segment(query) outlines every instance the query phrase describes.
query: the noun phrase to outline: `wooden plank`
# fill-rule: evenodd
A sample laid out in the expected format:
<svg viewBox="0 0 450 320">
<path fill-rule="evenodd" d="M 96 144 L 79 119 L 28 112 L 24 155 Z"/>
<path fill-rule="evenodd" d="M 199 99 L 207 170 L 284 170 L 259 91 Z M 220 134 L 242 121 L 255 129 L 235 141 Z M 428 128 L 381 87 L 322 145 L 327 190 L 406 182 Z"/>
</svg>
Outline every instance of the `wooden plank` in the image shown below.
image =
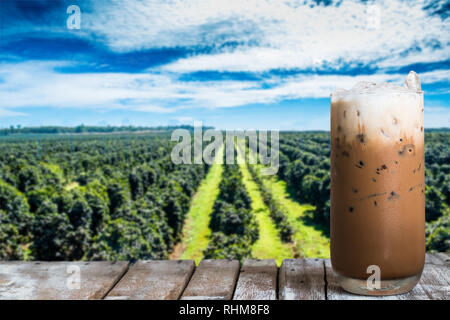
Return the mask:
<svg viewBox="0 0 450 320">
<path fill-rule="evenodd" d="M 239 261 L 235 260 L 213 260 L 207 259 L 200 262 L 182 296 L 181 300 L 190 300 L 194 299 L 203 300 L 230 300 L 233 294 L 236 282 L 239 272 Z"/>
<path fill-rule="evenodd" d="M 435 253 L 427 254 L 426 257 L 426 263 L 430 263 L 438 265 L 446 265 L 450 267 L 450 253 L 438 252 L 440 253 Z"/>
<path fill-rule="evenodd" d="M 323 259 L 287 259 L 283 261 L 279 274 L 279 300 L 321 300 L 325 299 L 325 284 L 324 263 Z"/>
<path fill-rule="evenodd" d="M 446 265 L 426 264 L 421 277 L 419 284 L 423 289 L 431 300 L 446 300 L 450 299 L 450 268 Z M 416 287 L 413 291 L 418 287 Z"/>
<path fill-rule="evenodd" d="M 0 262 L 0 299 L 20 299 L 57 300 L 74 299 L 78 300 L 91 299 L 102 299 L 124 274 L 128 268 L 129 262 Z"/>
<path fill-rule="evenodd" d="M 450 266 L 450 252 L 440 252 L 435 254 L 441 258 L 445 265 Z"/>
<path fill-rule="evenodd" d="M 277 277 L 278 269 L 275 260 L 271 259 L 258 260 L 245 260 L 241 269 L 235 292 L 233 299 L 236 300 L 276 300 L 277 296 Z"/>
<path fill-rule="evenodd" d="M 135 300 L 175 300 L 179 299 L 191 276 L 195 268 L 195 264 L 193 260 L 165 260 L 159 261 L 154 260 L 150 261 L 139 261 L 131 267 L 127 273 L 113 289 L 105 299 L 112 300 L 130 299 Z"/>
<path fill-rule="evenodd" d="M 426 264 L 430 263 L 431 264 L 442 265 L 446 265 L 446 264 L 450 266 L 450 258 L 444 253 L 427 253 L 425 262 Z"/>
</svg>

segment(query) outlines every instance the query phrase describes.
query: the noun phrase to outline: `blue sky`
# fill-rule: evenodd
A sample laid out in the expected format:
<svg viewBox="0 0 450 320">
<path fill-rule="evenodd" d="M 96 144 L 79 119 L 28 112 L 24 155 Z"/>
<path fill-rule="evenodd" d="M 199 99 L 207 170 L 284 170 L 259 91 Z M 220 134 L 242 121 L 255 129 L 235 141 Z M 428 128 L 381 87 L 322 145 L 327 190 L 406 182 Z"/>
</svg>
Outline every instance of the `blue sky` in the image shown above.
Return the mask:
<svg viewBox="0 0 450 320">
<path fill-rule="evenodd" d="M 358 81 L 389 81 L 401 85 L 410 69 L 419 73 L 425 93 L 425 127 L 450 127 L 450 1 L 323 1 L 236 0 L 168 1 L 55 1 L 7 1 L 0 1 L 0 127 L 52 125 L 163 125 L 192 124 L 196 120 L 218 128 L 300 130 L 329 129 L 329 94 L 337 88 L 350 88 Z M 81 10 L 81 29 L 67 29 L 67 6 L 76 4 Z"/>
</svg>

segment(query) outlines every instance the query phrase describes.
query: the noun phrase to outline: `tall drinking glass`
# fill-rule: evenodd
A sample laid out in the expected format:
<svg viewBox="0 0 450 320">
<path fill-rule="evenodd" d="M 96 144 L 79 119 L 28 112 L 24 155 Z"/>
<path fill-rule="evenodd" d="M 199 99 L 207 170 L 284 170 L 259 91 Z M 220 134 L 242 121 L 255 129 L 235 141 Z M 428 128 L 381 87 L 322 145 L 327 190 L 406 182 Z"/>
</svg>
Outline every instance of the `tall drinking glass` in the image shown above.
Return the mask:
<svg viewBox="0 0 450 320">
<path fill-rule="evenodd" d="M 410 72 L 403 87 L 387 84 L 359 83 L 351 90 L 339 90 L 331 95 L 331 260 L 333 269 L 338 276 L 339 282 L 343 289 L 356 294 L 375 295 L 399 294 L 411 290 L 419 280 L 424 266 L 425 256 L 425 246 L 424 115 L 423 94 L 417 74 Z"/>
</svg>

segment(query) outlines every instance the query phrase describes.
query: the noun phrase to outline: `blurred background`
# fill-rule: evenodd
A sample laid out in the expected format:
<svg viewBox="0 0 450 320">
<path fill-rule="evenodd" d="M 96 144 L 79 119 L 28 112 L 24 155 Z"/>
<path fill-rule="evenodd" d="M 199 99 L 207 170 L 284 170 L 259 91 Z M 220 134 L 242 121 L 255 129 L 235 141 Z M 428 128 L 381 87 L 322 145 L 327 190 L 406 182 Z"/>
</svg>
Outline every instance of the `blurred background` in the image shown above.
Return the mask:
<svg viewBox="0 0 450 320">
<path fill-rule="evenodd" d="M 359 81 L 387 81 L 401 85 L 411 69 L 419 74 L 425 94 L 427 229 L 427 250 L 449 251 L 450 153 L 448 149 L 450 118 L 450 1 L 359 1 L 353 0 L 249 1 L 161 1 L 5 0 L 0 4 L 0 259 L 79 260 L 121 260 L 181 258 L 274 258 L 279 262 L 286 257 L 329 257 L 329 95 L 337 88 L 350 88 Z M 192 131 L 194 120 L 217 129 L 280 129 L 280 168 L 276 176 L 263 177 L 258 174 L 260 165 L 174 165 L 170 160 L 172 129 L 181 127 Z"/>
</svg>

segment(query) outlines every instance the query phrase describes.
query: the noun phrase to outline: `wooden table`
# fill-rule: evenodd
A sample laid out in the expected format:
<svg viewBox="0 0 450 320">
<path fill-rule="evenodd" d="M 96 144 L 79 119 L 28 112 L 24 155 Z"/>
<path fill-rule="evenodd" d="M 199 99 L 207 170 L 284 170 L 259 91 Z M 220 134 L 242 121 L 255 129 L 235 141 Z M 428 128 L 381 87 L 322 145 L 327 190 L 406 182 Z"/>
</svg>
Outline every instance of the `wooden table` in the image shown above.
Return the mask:
<svg viewBox="0 0 450 320">
<path fill-rule="evenodd" d="M 343 299 L 416 299 L 425 300 L 450 299 L 450 253 L 427 254 L 426 264 L 420 282 L 411 292 L 401 295 L 378 298 L 353 295 L 343 291 L 337 284 L 329 259 L 285 259 L 279 269 L 273 260 L 246 260 L 241 267 L 237 260 L 204 260 L 197 266 L 190 260 L 154 261 L 139 261 L 132 265 L 126 262 L 0 262 L 0 299 L 155 299 L 180 299 L 184 300 L 201 299 L 226 300 L 276 300 L 326 299 L 330 300 Z"/>
</svg>

